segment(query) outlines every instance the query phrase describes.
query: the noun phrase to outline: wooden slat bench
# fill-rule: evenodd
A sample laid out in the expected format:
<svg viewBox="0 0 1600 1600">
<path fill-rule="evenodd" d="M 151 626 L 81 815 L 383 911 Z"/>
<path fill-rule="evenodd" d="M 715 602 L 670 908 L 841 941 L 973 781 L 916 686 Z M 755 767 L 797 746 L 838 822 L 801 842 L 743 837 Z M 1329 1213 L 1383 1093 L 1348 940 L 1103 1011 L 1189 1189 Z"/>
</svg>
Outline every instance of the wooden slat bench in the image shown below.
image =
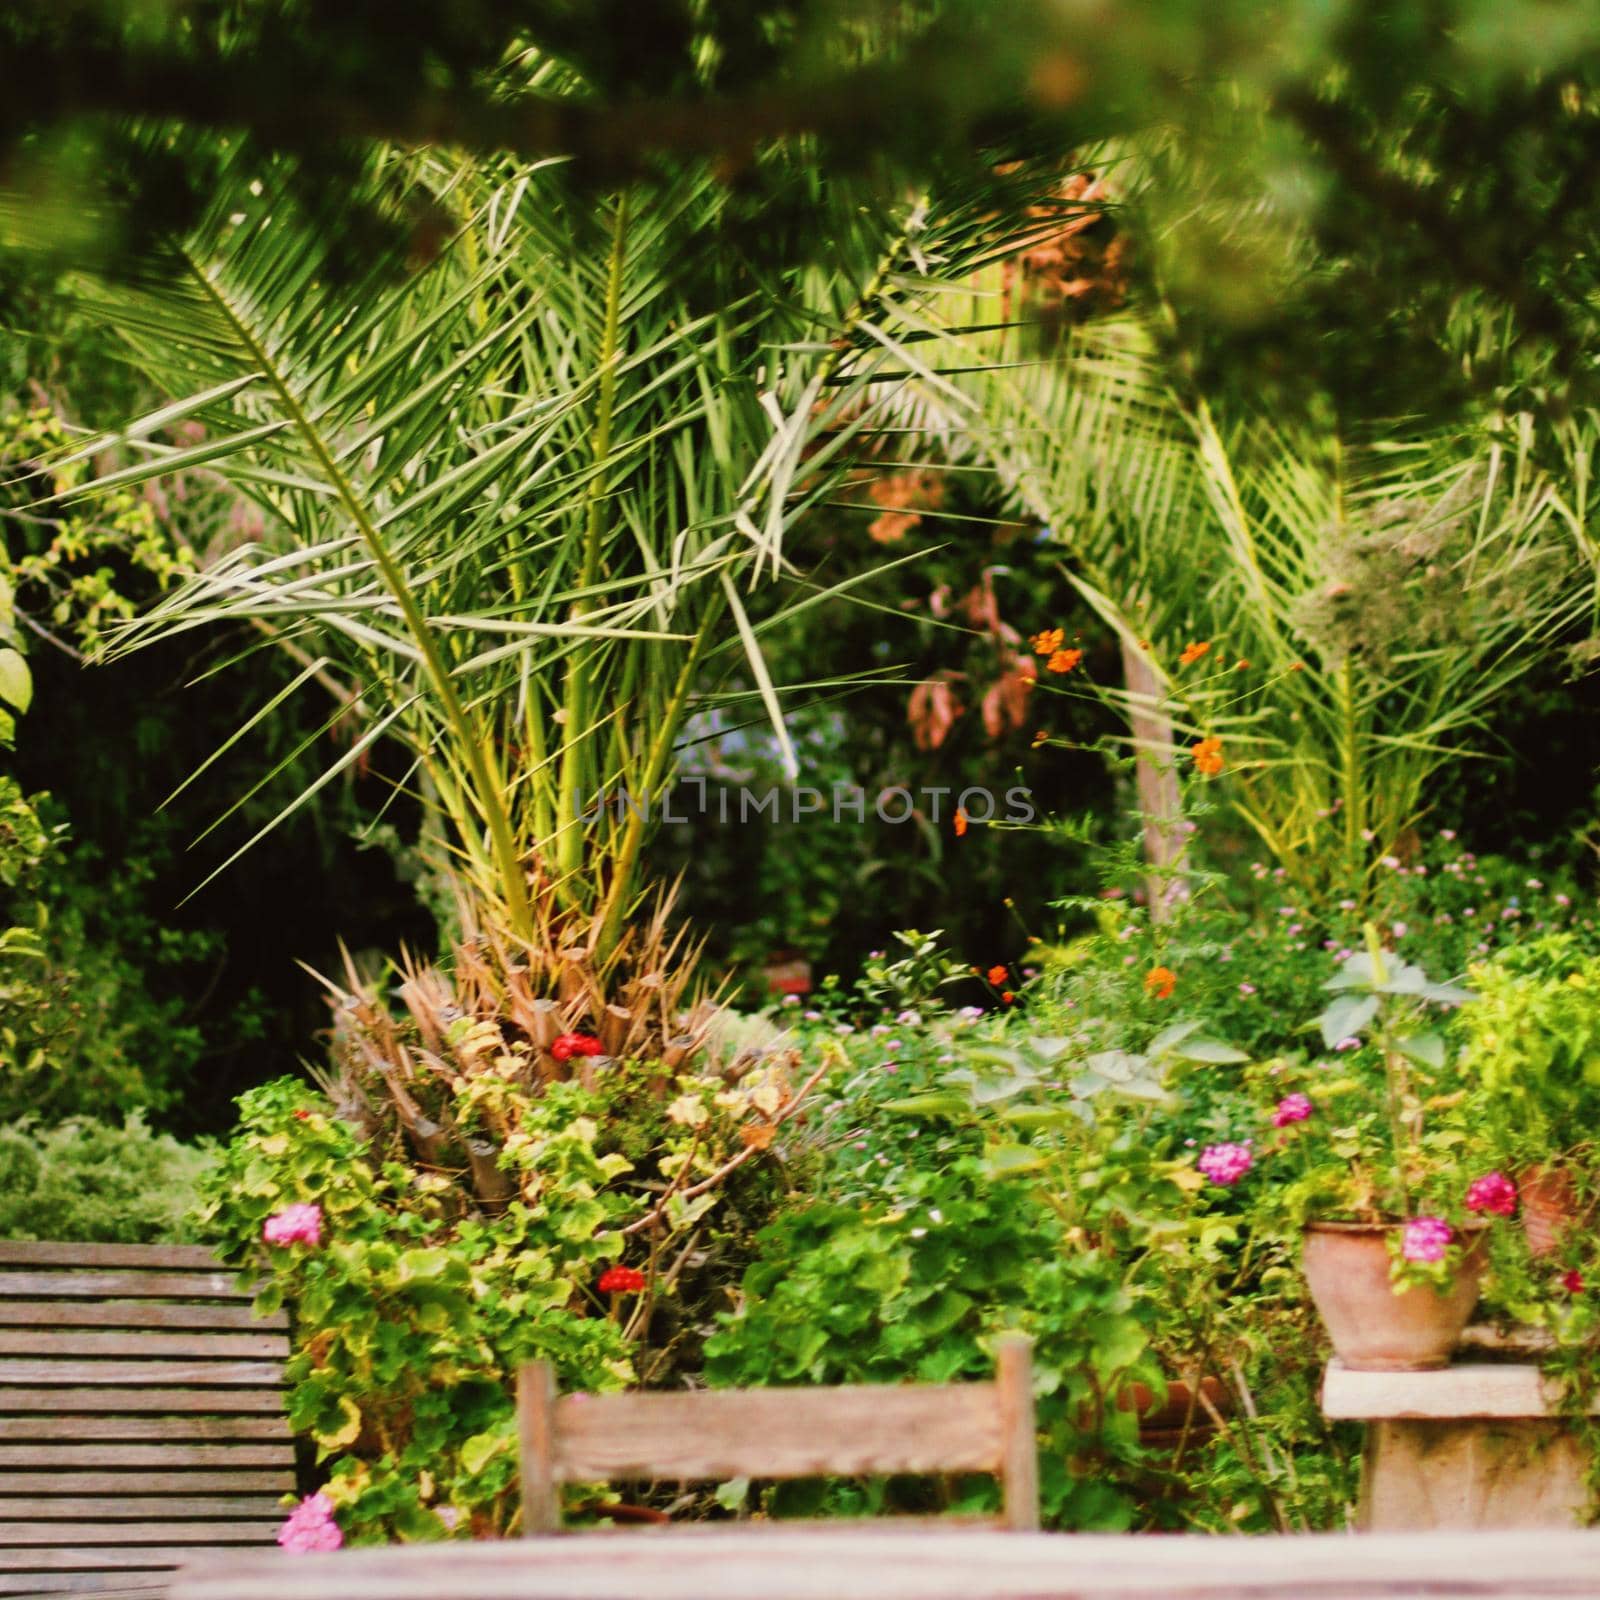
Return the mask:
<svg viewBox="0 0 1600 1600">
<path fill-rule="evenodd" d="M 283 1514 L 278 1498 L 294 1488 L 294 1450 L 284 1415 L 283 1365 L 289 1350 L 284 1315 L 257 1318 L 232 1274 L 200 1247 L 60 1244 L 0 1241 L 0 1595 L 128 1591 L 161 1586 L 171 1570 L 201 1551 L 273 1544 Z"/>
</svg>

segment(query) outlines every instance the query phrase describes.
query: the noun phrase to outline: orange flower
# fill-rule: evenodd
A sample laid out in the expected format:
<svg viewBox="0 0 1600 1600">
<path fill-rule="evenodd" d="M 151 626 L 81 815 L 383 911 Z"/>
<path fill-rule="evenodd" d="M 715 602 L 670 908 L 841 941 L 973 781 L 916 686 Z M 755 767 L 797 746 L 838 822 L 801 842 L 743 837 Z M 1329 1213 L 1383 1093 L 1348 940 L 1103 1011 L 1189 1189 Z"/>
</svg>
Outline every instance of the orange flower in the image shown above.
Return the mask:
<svg viewBox="0 0 1600 1600">
<path fill-rule="evenodd" d="M 1198 742 L 1190 748 L 1197 772 L 1208 777 L 1214 777 L 1222 771 L 1224 763 L 1222 752 L 1222 741 L 1217 737 L 1209 737 Z"/>
<path fill-rule="evenodd" d="M 1008 1005 L 1013 1003 L 1015 999 L 1015 995 L 1012 991 L 1004 990 L 1001 996 L 1003 1003 Z"/>
<path fill-rule="evenodd" d="M 969 826 L 969 818 L 963 809 L 958 808 L 954 817 L 954 832 L 958 838 L 964 836 Z"/>
<path fill-rule="evenodd" d="M 1249 668 L 1251 664 L 1249 659 L 1240 657 L 1235 664 L 1235 670 L 1244 670 Z"/>
<path fill-rule="evenodd" d="M 1034 736 L 1032 743 L 1032 748 L 1036 749 L 1041 747 L 1047 743 L 1050 737 L 1048 731 L 1040 730 Z"/>
<path fill-rule="evenodd" d="M 1291 663 L 1287 670 L 1291 672 L 1295 672 L 1304 670 L 1304 664 L 1301 660 Z"/>
<path fill-rule="evenodd" d="M 993 985 L 998 987 L 1004 984 L 1008 976 L 1008 970 L 1006 966 L 997 964 L 991 967 L 986 974 L 988 981 Z"/>
<path fill-rule="evenodd" d="M 1059 628 L 1042 631 L 1033 637 L 1030 642 L 1036 654 L 1047 657 L 1061 650 L 1064 640 L 1064 631 Z"/>
<path fill-rule="evenodd" d="M 1145 991 L 1156 999 L 1165 1000 L 1171 997 L 1176 987 L 1177 975 L 1169 968 L 1158 965 L 1147 974 L 1144 980 Z"/>
<path fill-rule="evenodd" d="M 1082 661 L 1083 651 L 1077 648 L 1065 649 L 1058 648 L 1049 657 L 1046 663 L 1047 670 L 1054 673 L 1065 673 L 1074 669 Z"/>
<path fill-rule="evenodd" d="M 1181 653 L 1180 658 L 1180 665 L 1185 666 L 1192 664 L 1207 654 L 1211 648 L 1209 641 L 1196 641 L 1187 645 Z"/>
</svg>

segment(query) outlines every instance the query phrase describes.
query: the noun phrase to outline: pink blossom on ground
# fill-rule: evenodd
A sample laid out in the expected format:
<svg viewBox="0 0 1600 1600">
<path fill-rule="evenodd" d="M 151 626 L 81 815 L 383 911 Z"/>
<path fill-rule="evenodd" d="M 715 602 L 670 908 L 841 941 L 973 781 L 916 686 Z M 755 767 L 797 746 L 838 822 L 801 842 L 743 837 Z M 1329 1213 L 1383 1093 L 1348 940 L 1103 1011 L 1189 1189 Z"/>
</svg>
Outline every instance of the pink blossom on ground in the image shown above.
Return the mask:
<svg viewBox="0 0 1600 1600">
<path fill-rule="evenodd" d="M 343 1544 L 342 1533 L 334 1519 L 332 1502 L 325 1493 L 320 1492 L 304 1498 L 291 1512 L 277 1533 L 277 1543 L 286 1550 L 296 1553 L 306 1553 L 338 1550 Z"/>
<path fill-rule="evenodd" d="M 313 1203 L 297 1203 L 289 1205 L 267 1219 L 263 1225 L 262 1237 L 267 1244 L 285 1246 L 298 1242 L 314 1246 L 320 1245 L 323 1216 L 320 1205 Z"/>
<path fill-rule="evenodd" d="M 1440 1217 L 1423 1215 L 1406 1224 L 1403 1235 L 1402 1254 L 1406 1260 L 1419 1263 L 1433 1263 L 1441 1261 L 1455 1236 L 1453 1228 Z"/>
<path fill-rule="evenodd" d="M 1518 1191 L 1514 1182 L 1497 1170 L 1473 1180 L 1467 1189 L 1465 1203 L 1468 1210 L 1475 1212 L 1485 1212 L 1504 1217 L 1513 1216 L 1518 1205 Z"/>
<path fill-rule="evenodd" d="M 1205 1147 L 1196 1163 L 1197 1169 L 1214 1183 L 1229 1187 L 1243 1177 L 1253 1165 L 1254 1157 L 1248 1143 L 1223 1143 Z"/>
<path fill-rule="evenodd" d="M 1313 1106 L 1309 1097 L 1303 1093 L 1293 1093 L 1281 1099 L 1275 1108 L 1272 1116 L 1273 1126 L 1282 1127 L 1309 1119 L 1313 1113 Z"/>
</svg>

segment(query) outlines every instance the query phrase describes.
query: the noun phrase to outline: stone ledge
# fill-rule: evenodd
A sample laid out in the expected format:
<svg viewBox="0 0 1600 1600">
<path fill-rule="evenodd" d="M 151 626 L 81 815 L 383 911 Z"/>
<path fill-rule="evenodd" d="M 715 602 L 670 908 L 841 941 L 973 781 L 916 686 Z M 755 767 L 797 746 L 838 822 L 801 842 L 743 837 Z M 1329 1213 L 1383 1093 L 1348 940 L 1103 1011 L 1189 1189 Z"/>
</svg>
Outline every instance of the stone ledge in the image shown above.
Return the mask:
<svg viewBox="0 0 1600 1600">
<path fill-rule="evenodd" d="M 1322 1409 L 1328 1418 L 1356 1420 L 1442 1420 L 1554 1418 L 1559 1415 L 1560 1401 L 1558 1387 L 1548 1383 L 1538 1365 L 1502 1362 L 1466 1362 L 1433 1371 L 1374 1372 L 1349 1370 L 1336 1358 L 1327 1366 L 1322 1387 Z M 1591 1402 L 1591 1414 L 1600 1415 L 1600 1399 Z"/>
</svg>

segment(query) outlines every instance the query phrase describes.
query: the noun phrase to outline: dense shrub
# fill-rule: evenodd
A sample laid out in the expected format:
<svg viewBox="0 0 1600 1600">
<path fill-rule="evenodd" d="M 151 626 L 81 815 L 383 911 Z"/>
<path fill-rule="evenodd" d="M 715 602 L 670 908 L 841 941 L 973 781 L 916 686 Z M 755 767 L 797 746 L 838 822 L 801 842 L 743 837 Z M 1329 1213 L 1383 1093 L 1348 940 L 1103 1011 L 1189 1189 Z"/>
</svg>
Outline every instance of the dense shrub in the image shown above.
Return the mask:
<svg viewBox="0 0 1600 1600">
<path fill-rule="evenodd" d="M 45 1128 L 25 1119 L 0 1132 L 0 1238 L 127 1243 L 186 1241 L 196 1237 L 194 1214 L 199 1186 L 216 1161 L 212 1151 L 150 1131 L 138 1113 L 132 1113 L 121 1127 L 83 1117 Z"/>
</svg>

